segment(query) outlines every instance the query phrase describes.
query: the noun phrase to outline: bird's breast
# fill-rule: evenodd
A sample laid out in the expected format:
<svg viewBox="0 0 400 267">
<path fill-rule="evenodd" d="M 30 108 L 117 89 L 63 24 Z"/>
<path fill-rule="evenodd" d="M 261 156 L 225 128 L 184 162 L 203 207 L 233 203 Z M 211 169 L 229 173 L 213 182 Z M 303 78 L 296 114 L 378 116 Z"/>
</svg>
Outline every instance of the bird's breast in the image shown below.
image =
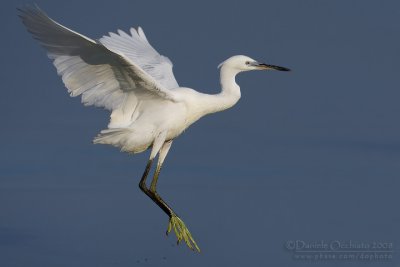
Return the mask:
<svg viewBox="0 0 400 267">
<path fill-rule="evenodd" d="M 204 103 L 202 96 L 197 92 L 189 88 L 182 88 L 176 89 L 180 94 L 182 101 L 169 104 L 173 106 L 168 107 L 168 121 L 169 127 L 168 138 L 172 139 L 178 136 L 186 129 L 200 118 L 205 115 Z"/>
</svg>

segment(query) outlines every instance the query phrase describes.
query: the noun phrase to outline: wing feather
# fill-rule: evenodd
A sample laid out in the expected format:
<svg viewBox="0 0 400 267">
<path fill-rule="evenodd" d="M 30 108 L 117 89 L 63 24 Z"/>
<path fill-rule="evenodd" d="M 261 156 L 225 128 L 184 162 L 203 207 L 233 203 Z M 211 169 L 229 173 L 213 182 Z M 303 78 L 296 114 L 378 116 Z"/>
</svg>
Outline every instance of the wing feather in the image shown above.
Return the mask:
<svg viewBox="0 0 400 267">
<path fill-rule="evenodd" d="M 152 74 L 141 68 L 141 65 L 124 54 L 113 46 L 108 47 L 100 42 L 97 42 L 85 36 L 63 26 L 50 18 L 42 11 L 37 7 L 26 7 L 19 10 L 21 19 L 28 30 L 41 44 L 47 51 L 48 55 L 53 61 L 59 75 L 60 75 L 71 96 L 82 96 L 82 102 L 86 105 L 92 105 L 112 110 L 120 109 L 124 102 L 124 99 L 130 94 L 136 94 L 137 103 L 142 97 L 149 96 L 163 100 L 168 100 L 177 101 L 174 93 L 166 88 L 163 84 L 163 80 L 158 80 Z M 129 35 L 125 34 L 125 40 Z M 119 45 L 127 44 L 123 42 Z M 128 51 L 131 49 L 123 48 Z"/>
<path fill-rule="evenodd" d="M 149 43 L 141 27 L 137 29 L 131 28 L 130 30 L 131 36 L 121 30 L 117 30 L 118 34 L 110 32 L 108 36 L 104 36 L 98 40 L 106 47 L 112 51 L 118 51 L 120 55 L 121 55 L 133 62 L 134 62 L 142 69 L 156 80 L 163 86 L 168 89 L 173 89 L 179 87 L 173 73 L 173 64 L 168 58 L 159 54 Z"/>
</svg>

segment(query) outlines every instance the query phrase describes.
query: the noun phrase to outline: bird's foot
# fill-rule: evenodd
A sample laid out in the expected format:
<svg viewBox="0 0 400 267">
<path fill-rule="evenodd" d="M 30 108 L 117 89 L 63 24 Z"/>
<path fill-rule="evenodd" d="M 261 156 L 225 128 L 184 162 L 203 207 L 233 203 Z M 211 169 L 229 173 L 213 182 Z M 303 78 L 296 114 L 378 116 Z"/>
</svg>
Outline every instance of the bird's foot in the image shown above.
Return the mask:
<svg viewBox="0 0 400 267">
<path fill-rule="evenodd" d="M 200 249 L 197 245 L 188 229 L 185 225 L 183 221 L 175 214 L 172 214 L 169 223 L 168 228 L 166 233 L 167 235 L 171 232 L 172 228 L 173 228 L 178 240 L 177 239 L 177 244 L 178 244 L 183 240 L 184 240 L 188 247 L 193 250 L 196 249 L 200 253 Z"/>
</svg>

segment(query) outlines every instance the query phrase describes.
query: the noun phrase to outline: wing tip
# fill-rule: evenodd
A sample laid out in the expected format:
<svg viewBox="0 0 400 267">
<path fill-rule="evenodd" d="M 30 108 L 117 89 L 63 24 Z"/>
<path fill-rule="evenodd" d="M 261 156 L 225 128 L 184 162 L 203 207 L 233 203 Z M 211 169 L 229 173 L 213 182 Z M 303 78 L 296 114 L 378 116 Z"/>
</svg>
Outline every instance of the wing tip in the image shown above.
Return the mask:
<svg viewBox="0 0 400 267">
<path fill-rule="evenodd" d="M 44 15 L 46 14 L 35 2 L 33 5 L 25 4 L 16 8 L 18 13 L 18 16 L 28 15 L 30 16 L 35 15 L 37 16 Z"/>
<path fill-rule="evenodd" d="M 48 23 L 49 20 L 51 20 L 47 14 L 36 4 L 32 5 L 30 5 L 26 4 L 16 8 L 17 10 L 17 15 L 21 20 L 23 24 L 27 27 L 28 31 L 31 27 L 31 25 L 38 24 L 43 24 Z"/>
</svg>

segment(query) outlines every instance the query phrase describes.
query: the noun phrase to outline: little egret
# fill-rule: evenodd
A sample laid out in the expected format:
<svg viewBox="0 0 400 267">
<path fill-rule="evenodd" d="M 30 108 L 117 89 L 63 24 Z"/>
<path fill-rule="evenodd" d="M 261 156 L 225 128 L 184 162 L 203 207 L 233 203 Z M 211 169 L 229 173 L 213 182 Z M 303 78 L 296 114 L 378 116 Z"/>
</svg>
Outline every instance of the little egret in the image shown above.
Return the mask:
<svg viewBox="0 0 400 267">
<path fill-rule="evenodd" d="M 119 30 L 95 41 L 56 22 L 36 6 L 21 8 L 19 15 L 27 29 L 44 47 L 72 97 L 81 95 L 83 104 L 106 108 L 111 112 L 108 128 L 100 132 L 94 139 L 94 144 L 108 144 L 118 147 L 123 151 L 131 153 L 139 153 L 151 148 L 150 156 L 139 184 L 140 189 L 170 217 L 167 234 L 173 229 L 179 242 L 183 239 L 189 248 L 200 250 L 184 223 L 173 210 L 161 197 L 157 192 L 156 187 L 161 168 L 174 139 L 192 124 L 205 115 L 225 110 L 233 106 L 241 96 L 240 88 L 234 78 L 240 72 L 255 70 L 269 70 L 290 71 L 287 68 L 261 63 L 247 56 L 236 55 L 219 64 L 221 92 L 213 95 L 201 93 L 189 88 L 179 86 L 173 74 L 171 61 L 166 57 L 159 54 L 150 44 L 141 28 L 131 28 L 129 34 Z M 145 184 L 154 159 L 158 154 L 158 160 L 150 186 Z"/>
</svg>

